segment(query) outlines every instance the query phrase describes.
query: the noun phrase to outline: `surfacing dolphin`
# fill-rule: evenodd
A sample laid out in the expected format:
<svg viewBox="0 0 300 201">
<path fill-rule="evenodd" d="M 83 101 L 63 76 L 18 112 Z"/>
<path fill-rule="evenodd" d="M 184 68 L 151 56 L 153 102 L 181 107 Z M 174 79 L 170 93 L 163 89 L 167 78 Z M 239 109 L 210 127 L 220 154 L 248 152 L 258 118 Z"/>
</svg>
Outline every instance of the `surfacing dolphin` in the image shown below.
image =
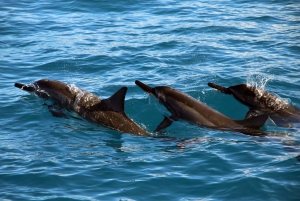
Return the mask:
<svg viewBox="0 0 300 201">
<path fill-rule="evenodd" d="M 211 108 L 205 104 L 186 94 L 176 90 L 170 87 L 164 86 L 158 86 L 153 88 L 137 80 L 134 82 L 142 89 L 146 92 L 153 95 L 157 98 L 159 102 L 165 106 L 171 114 L 170 118 L 165 116 L 165 117 L 155 130 L 155 132 L 161 131 L 171 125 L 173 121 L 181 119 L 194 124 L 205 127 L 222 130 L 232 130 L 247 134 L 254 135 L 264 135 L 262 131 L 258 130 L 259 128 L 263 126 L 269 116 L 263 115 L 243 120 L 233 120 L 217 111 Z"/>
<path fill-rule="evenodd" d="M 51 99 L 57 104 L 48 106 L 49 111 L 51 112 L 53 116 L 62 117 L 67 117 L 60 110 L 60 108 L 65 108 L 66 110 L 73 111 L 87 120 L 101 125 L 121 132 L 129 133 L 137 135 L 149 136 L 149 134 L 140 127 L 127 116 L 124 111 L 124 101 L 127 90 L 127 87 L 123 87 L 110 97 L 111 98 L 101 100 L 99 97 L 82 89 L 79 88 L 72 84 L 70 85 L 59 81 L 46 79 L 42 79 L 35 82 L 30 85 L 26 85 L 18 83 L 15 83 L 15 87 L 19 88 L 25 91 L 33 93 L 39 97 L 46 99 Z"/>
<path fill-rule="evenodd" d="M 223 93 L 231 95 L 243 104 L 249 107 L 249 110 L 245 118 L 256 116 L 262 113 L 267 114 L 270 118 L 277 125 L 283 127 L 292 127 L 292 123 L 300 123 L 300 111 L 294 106 L 290 104 L 286 101 L 273 94 L 270 93 L 262 88 L 257 87 L 244 84 L 234 85 L 236 86 L 231 86 L 227 88 L 213 83 L 208 83 L 208 87 L 209 86 Z"/>
</svg>

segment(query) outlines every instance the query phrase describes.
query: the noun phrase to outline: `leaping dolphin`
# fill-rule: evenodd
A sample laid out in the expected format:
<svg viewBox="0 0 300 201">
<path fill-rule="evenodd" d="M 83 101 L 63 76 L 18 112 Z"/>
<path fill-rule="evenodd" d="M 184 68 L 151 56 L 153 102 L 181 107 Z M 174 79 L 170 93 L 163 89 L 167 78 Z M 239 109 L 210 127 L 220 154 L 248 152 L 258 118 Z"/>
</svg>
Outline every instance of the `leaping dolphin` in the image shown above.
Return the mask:
<svg viewBox="0 0 300 201">
<path fill-rule="evenodd" d="M 66 110 L 73 111 L 87 120 L 104 126 L 121 132 L 129 133 L 138 135 L 149 136 L 149 134 L 140 127 L 127 116 L 124 111 L 124 101 L 127 90 L 127 87 L 123 87 L 110 97 L 111 98 L 101 100 L 99 97 L 82 89 L 79 88 L 72 84 L 70 85 L 59 81 L 46 79 L 42 79 L 37 81 L 32 84 L 28 85 L 17 83 L 16 82 L 14 86 L 23 90 L 29 92 L 33 93 L 39 97 L 46 99 L 50 99 L 54 101 L 57 105 L 51 106 L 53 105 L 48 106 L 49 110 L 52 114 L 54 116 L 66 117 L 66 115 L 62 114 L 59 108 L 65 108 Z"/>
<path fill-rule="evenodd" d="M 236 86 L 231 86 L 227 88 L 213 83 L 208 83 L 208 87 L 209 86 L 223 93 L 231 95 L 243 104 L 249 107 L 249 111 L 246 115 L 246 118 L 252 117 L 258 115 L 262 113 L 269 115 L 270 119 L 277 125 L 283 127 L 291 127 L 293 123 L 300 123 L 300 110 L 286 101 L 273 94 L 270 93 L 262 88 L 257 87 L 244 84 L 234 85 Z"/>
<path fill-rule="evenodd" d="M 263 126 L 269 116 L 263 115 L 243 120 L 233 120 L 217 111 L 211 108 L 205 104 L 186 94 L 167 86 L 158 86 L 153 88 L 137 80 L 134 82 L 142 89 L 146 92 L 153 95 L 158 99 L 159 103 L 163 104 L 168 110 L 171 114 L 170 118 L 165 116 L 165 117 L 155 130 L 155 132 L 161 131 L 171 125 L 173 121 L 178 121 L 176 120 L 182 119 L 193 124 L 205 127 L 223 130 L 233 130 L 252 135 L 260 135 L 264 133 L 257 129 Z"/>
</svg>

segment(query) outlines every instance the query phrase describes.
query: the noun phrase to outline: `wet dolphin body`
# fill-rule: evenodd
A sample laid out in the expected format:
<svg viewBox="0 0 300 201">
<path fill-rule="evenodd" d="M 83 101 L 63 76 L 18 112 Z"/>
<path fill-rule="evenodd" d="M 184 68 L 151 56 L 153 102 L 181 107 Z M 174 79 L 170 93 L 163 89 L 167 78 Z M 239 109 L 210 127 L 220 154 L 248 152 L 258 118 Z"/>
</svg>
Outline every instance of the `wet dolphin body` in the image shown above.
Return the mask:
<svg viewBox="0 0 300 201">
<path fill-rule="evenodd" d="M 268 117 L 267 115 L 263 115 L 252 118 L 245 120 L 233 120 L 213 109 L 201 102 L 186 94 L 176 90 L 170 87 L 164 86 L 158 86 L 153 88 L 139 81 L 135 81 L 136 84 L 147 93 L 152 94 L 157 98 L 159 102 L 165 106 L 172 115 L 169 117 L 165 117 L 155 130 L 155 132 L 161 131 L 171 125 L 173 121 L 178 121 L 176 120 L 182 119 L 193 124 L 205 127 L 223 130 L 233 130 L 241 132 L 247 134 L 260 135 L 262 132 L 258 129 L 264 124 Z"/>
<path fill-rule="evenodd" d="M 18 83 L 15 83 L 15 87 L 22 89 L 22 90 L 36 94 L 39 97 L 46 99 L 50 99 L 54 101 L 57 105 L 52 105 L 48 106 L 50 112 L 55 116 L 67 117 L 58 110 L 54 109 L 61 107 L 74 112 L 86 119 L 90 121 L 118 131 L 139 135 L 148 136 L 149 134 L 142 129 L 125 114 L 124 109 L 124 101 L 127 90 L 127 86 L 120 89 L 114 94 L 110 98 L 102 100 L 97 96 L 79 88 L 74 85 L 69 85 L 65 83 L 59 81 L 53 80 L 43 79 L 37 81 L 30 85 L 26 85 Z"/>
<path fill-rule="evenodd" d="M 300 123 L 300 111 L 294 106 L 290 104 L 284 100 L 275 95 L 270 93 L 264 89 L 253 86 L 242 84 L 231 86 L 227 88 L 213 83 L 208 83 L 208 86 L 214 88 L 223 93 L 231 95 L 243 104 L 249 107 L 249 110 L 246 116 L 246 118 L 252 117 L 258 115 L 262 113 L 269 115 L 270 118 L 276 125 L 284 127 L 291 127 L 293 123 Z"/>
</svg>

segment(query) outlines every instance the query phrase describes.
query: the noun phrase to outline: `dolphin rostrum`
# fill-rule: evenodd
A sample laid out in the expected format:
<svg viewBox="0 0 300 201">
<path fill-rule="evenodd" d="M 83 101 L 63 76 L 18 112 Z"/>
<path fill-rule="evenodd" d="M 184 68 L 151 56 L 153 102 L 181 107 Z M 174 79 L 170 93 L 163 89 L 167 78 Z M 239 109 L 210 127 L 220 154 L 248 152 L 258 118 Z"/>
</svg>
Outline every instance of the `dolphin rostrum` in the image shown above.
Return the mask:
<svg viewBox="0 0 300 201">
<path fill-rule="evenodd" d="M 178 121 L 176 120 L 182 119 L 193 124 L 205 127 L 223 130 L 233 130 L 241 132 L 247 134 L 260 135 L 262 132 L 257 129 L 263 126 L 268 117 L 267 115 L 262 115 L 248 119 L 242 120 L 233 120 L 217 111 L 211 108 L 205 104 L 186 94 L 167 86 L 158 86 L 153 88 L 137 80 L 134 82 L 142 89 L 146 92 L 153 95 L 157 98 L 159 102 L 165 106 L 171 114 L 170 118 L 165 116 L 165 117 L 155 130 L 155 132 L 161 131 L 171 125 L 173 121 Z"/>
<path fill-rule="evenodd" d="M 228 88 L 212 83 L 208 83 L 208 87 L 209 86 L 223 93 L 231 95 L 243 104 L 249 107 L 249 110 L 245 118 L 256 116 L 262 113 L 267 114 L 274 123 L 279 126 L 284 127 L 291 127 L 293 123 L 300 123 L 300 110 L 286 101 L 273 94 L 270 93 L 262 88 L 243 84 L 228 87 Z"/>
<path fill-rule="evenodd" d="M 64 108 L 69 111 L 73 111 L 87 120 L 121 132 L 129 133 L 139 135 L 148 136 L 150 135 L 140 127 L 127 116 L 124 111 L 124 101 L 127 90 L 127 87 L 123 87 L 109 98 L 102 100 L 96 95 L 79 88 L 72 84 L 67 84 L 59 81 L 46 79 L 42 79 L 28 85 L 17 83 L 14 86 L 28 92 L 33 93 L 39 97 L 52 100 L 56 104 L 47 106 L 52 115 L 58 117 L 68 117 L 60 111 L 60 108 Z"/>
</svg>

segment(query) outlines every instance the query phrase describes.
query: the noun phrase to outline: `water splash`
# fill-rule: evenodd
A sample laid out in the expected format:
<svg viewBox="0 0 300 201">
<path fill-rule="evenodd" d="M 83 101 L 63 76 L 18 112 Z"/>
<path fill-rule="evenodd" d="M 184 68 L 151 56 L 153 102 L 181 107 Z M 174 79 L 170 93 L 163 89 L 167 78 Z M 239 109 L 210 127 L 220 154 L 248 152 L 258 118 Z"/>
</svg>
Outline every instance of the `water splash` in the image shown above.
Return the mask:
<svg viewBox="0 0 300 201">
<path fill-rule="evenodd" d="M 75 95 L 76 99 L 75 97 L 74 110 L 78 112 L 79 112 L 81 107 L 84 106 L 82 107 L 88 108 L 100 102 L 101 101 L 98 96 L 95 95 L 77 87 L 77 86 L 73 84 L 69 84 L 71 85 L 68 85 L 70 92 Z"/>
<path fill-rule="evenodd" d="M 264 89 L 268 81 L 273 79 L 274 76 L 272 75 L 268 75 L 264 76 L 261 74 L 253 73 L 255 74 L 250 74 L 247 79 L 247 85 L 255 87 L 254 93 L 255 93 L 257 98 L 259 99 L 263 99 L 267 107 L 268 107 L 274 111 L 279 111 L 288 107 L 289 105 L 289 101 L 288 99 L 284 99 L 279 96 L 275 94 L 272 94 L 268 92 Z"/>
<path fill-rule="evenodd" d="M 264 89 L 266 84 L 267 84 L 268 81 L 273 79 L 275 77 L 272 75 L 264 75 L 256 73 L 251 73 L 247 78 L 246 84 L 248 85 L 255 86 L 257 88 L 259 88 Z"/>
</svg>

